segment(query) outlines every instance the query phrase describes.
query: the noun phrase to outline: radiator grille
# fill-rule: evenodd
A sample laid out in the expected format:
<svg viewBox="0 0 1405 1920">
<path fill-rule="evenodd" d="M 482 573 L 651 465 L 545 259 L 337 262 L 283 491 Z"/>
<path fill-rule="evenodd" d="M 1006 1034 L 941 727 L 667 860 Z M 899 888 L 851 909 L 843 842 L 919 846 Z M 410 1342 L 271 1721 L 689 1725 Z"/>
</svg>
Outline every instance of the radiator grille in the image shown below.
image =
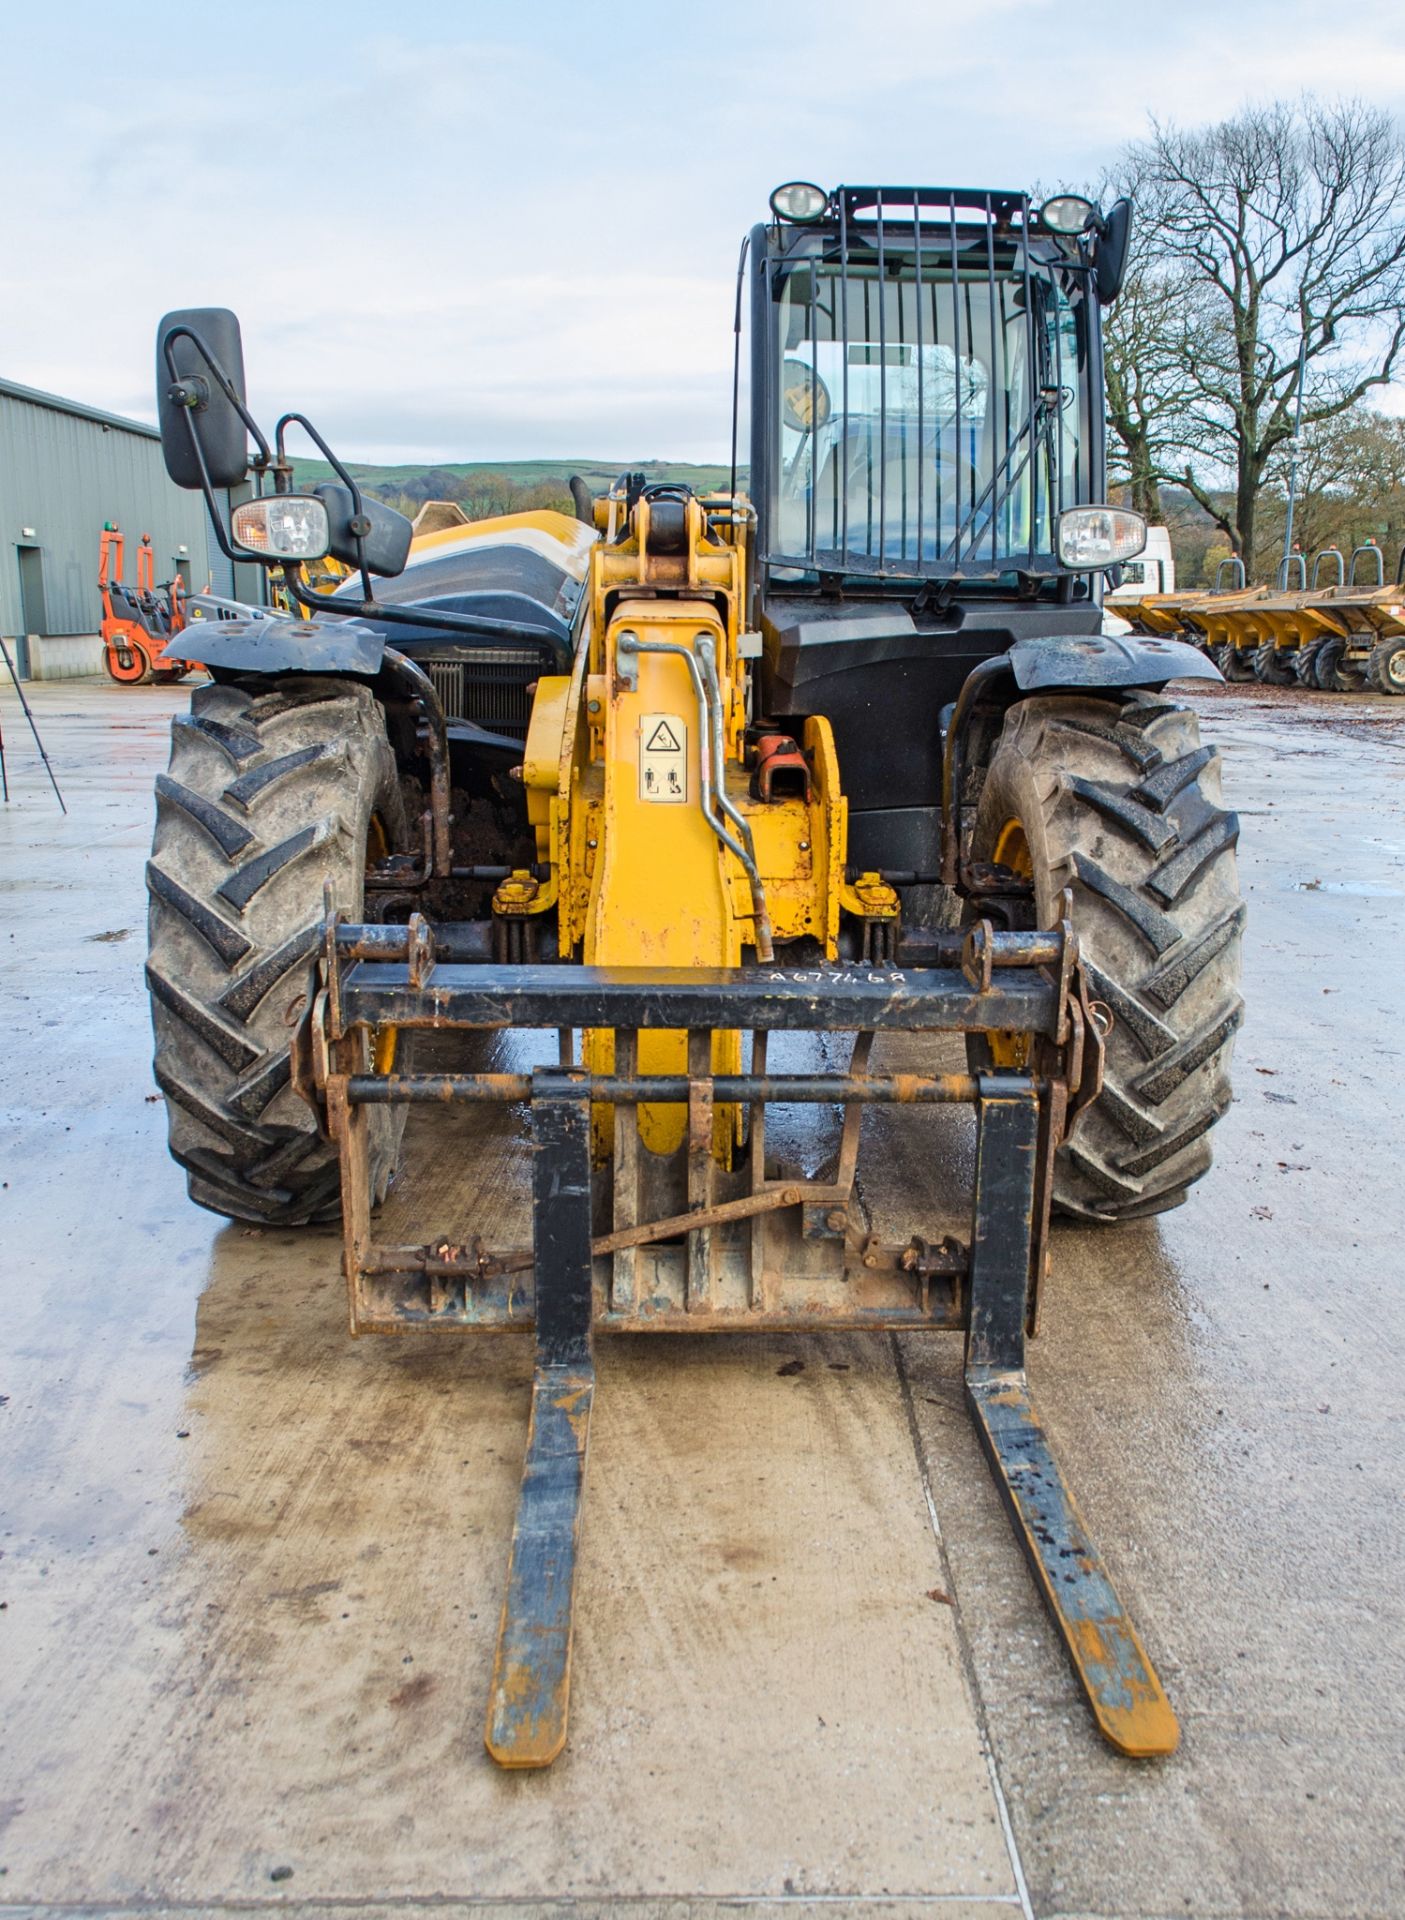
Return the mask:
<svg viewBox="0 0 1405 1920">
<path fill-rule="evenodd" d="M 540 649 L 531 647 L 458 647 L 453 654 L 427 658 L 420 662 L 428 673 L 449 719 L 466 719 L 490 731 L 525 739 L 531 710 L 530 686 L 551 667 Z"/>
</svg>

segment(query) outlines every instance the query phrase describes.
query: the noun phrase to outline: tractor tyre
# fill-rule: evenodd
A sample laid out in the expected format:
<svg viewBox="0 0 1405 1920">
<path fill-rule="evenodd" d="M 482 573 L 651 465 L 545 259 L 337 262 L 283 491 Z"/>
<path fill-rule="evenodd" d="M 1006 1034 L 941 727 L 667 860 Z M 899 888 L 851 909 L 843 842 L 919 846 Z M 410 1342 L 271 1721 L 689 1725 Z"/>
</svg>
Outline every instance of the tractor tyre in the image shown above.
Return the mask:
<svg viewBox="0 0 1405 1920">
<path fill-rule="evenodd" d="M 104 663 L 109 676 L 120 685 L 148 684 L 154 676 L 149 652 L 138 642 L 122 643 L 104 643 Z"/>
<path fill-rule="evenodd" d="M 1276 686 L 1287 686 L 1296 684 L 1297 677 L 1293 669 L 1292 656 L 1272 643 L 1266 643 L 1255 650 L 1252 656 L 1252 665 L 1255 678 L 1262 684 Z"/>
<path fill-rule="evenodd" d="M 1230 650 L 1227 644 L 1222 642 L 1203 642 L 1202 650 L 1223 675 L 1227 677 L 1227 658 Z"/>
<path fill-rule="evenodd" d="M 1368 659 L 1367 676 L 1370 687 L 1375 691 L 1386 695 L 1397 696 L 1405 695 L 1405 637 L 1398 636 L 1381 640 L 1373 649 Z"/>
<path fill-rule="evenodd" d="M 403 807 L 382 711 L 369 688 L 329 678 L 197 687 L 188 714 L 173 720 L 169 772 L 157 779 L 157 824 L 146 878 L 150 897 L 148 979 L 155 1039 L 155 1080 L 166 1100 L 171 1154 L 186 1171 L 190 1197 L 216 1213 L 261 1225 L 289 1226 L 336 1220 L 340 1211 L 337 1153 L 312 1108 L 291 1087 L 290 1032 L 314 991 L 324 916 L 323 883 L 330 880 L 335 905 L 360 918 L 369 843 L 403 845 Z M 377 1106 L 368 1114 L 372 1202 L 382 1199 L 396 1170 L 405 1109 Z"/>
<path fill-rule="evenodd" d="M 1317 690 L 1316 663 L 1323 643 L 1320 639 L 1311 642 L 1299 648 L 1293 657 L 1294 672 L 1299 685 L 1310 690 Z"/>
<path fill-rule="evenodd" d="M 1226 657 L 1222 670 L 1228 681 L 1241 683 L 1255 680 L 1254 661 L 1255 649 L 1243 648 L 1229 644 L 1226 651 Z"/>
<path fill-rule="evenodd" d="M 984 783 L 972 839 L 972 859 L 1001 862 L 1034 881 L 1029 926 L 1053 926 L 1063 888 L 1072 888 L 1072 918 L 1092 999 L 1112 1016 L 1105 1044 L 1104 1089 L 1057 1152 L 1053 1198 L 1057 1211 L 1092 1222 L 1122 1222 L 1174 1208 L 1212 1163 L 1208 1134 L 1230 1105 L 1230 1055 L 1243 1010 L 1239 994 L 1241 929 L 1244 918 L 1236 871 L 1237 816 L 1221 807 L 1219 754 L 1201 744 L 1195 714 L 1159 695 L 1135 694 L 1123 700 L 1080 696 L 1037 697 L 1016 703 L 1007 716 Z M 968 1049 L 973 1071 L 1018 1061 L 1023 1036 L 973 1036 Z"/>
<path fill-rule="evenodd" d="M 1366 683 L 1363 671 L 1345 664 L 1346 639 L 1333 635 L 1324 641 L 1318 654 L 1315 669 L 1318 688 L 1324 691 L 1344 693 L 1360 691 Z"/>
</svg>

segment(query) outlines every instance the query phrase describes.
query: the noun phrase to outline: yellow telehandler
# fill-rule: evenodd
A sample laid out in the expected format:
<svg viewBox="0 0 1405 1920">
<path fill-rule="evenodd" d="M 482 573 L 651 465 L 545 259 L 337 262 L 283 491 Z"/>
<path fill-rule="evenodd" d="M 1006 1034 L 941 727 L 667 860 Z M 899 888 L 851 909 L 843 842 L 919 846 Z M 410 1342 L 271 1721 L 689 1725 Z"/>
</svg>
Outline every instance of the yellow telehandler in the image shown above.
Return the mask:
<svg viewBox="0 0 1405 1920">
<path fill-rule="evenodd" d="M 487 1723 L 487 1749 L 505 1767 L 544 1767 L 565 1743 L 574 1586 L 597 1336 L 880 1328 L 962 1334 L 968 1403 L 1024 1549 L 1104 1735 L 1127 1755 L 1166 1754 L 1178 1740 L 1175 1715 L 1070 1496 L 1032 1401 L 1024 1365 L 1056 1212 L 1110 1226 L 1175 1206 L 1207 1168 L 1240 1016 L 1236 817 L 1221 805 L 1218 757 L 1166 684 L 1220 675 L 1198 650 L 1167 638 L 1103 635 L 1102 577 L 1141 549 L 1143 523 L 1105 503 L 1099 310 L 1119 292 L 1131 209 L 979 189 L 821 187 L 789 182 L 745 243 L 737 297 L 737 355 L 750 354 L 749 479 L 708 496 L 627 473 L 599 497 L 578 486 L 575 517 L 536 512 L 422 532 L 366 494 L 301 414 L 264 433 L 247 406 L 237 321 L 225 309 L 180 310 L 159 324 L 158 393 L 169 473 L 206 494 L 254 478 L 223 537 L 236 557 L 277 565 L 310 619 L 220 620 L 199 636 L 213 678 L 174 725 L 170 769 L 157 783 L 148 981 L 172 1149 L 199 1204 L 260 1224 L 341 1220 L 351 1332 L 430 1336 L 535 1329 L 530 1431 Z M 913 1232 L 885 1240 L 866 1213 L 859 1144 L 865 1108 L 971 1107 L 976 1163 L 961 1234 L 934 1228 L 940 1194 L 917 1195 Z M 455 1217 L 443 1149 L 398 1173 L 404 1136 L 475 1103 L 516 1103 L 534 1142 L 531 1244 L 488 1245 L 474 1220 Z M 803 1178 L 767 1152 L 774 1103 L 836 1106 L 844 1115 L 831 1170 Z M 938 1072 L 876 1066 L 875 1036 L 961 1035 L 966 1055 Z M 510 1029 L 559 1036 L 552 1065 L 484 1072 L 473 1035 Z M 846 1065 L 777 1071 L 771 1034 L 852 1034 Z M 419 1184 L 423 1237 L 387 1239 L 377 1211 L 395 1180 Z M 298 493 L 285 440 L 307 430 L 339 478 Z M 311 583 L 328 553 L 353 573 L 330 594 Z"/>
</svg>

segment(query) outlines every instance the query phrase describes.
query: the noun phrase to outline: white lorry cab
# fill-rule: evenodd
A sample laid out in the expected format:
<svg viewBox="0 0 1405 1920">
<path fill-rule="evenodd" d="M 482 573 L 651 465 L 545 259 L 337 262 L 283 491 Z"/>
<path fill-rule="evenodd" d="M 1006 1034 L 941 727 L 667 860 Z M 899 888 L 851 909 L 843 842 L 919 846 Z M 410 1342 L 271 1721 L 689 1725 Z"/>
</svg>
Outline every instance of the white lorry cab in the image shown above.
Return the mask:
<svg viewBox="0 0 1405 1920">
<path fill-rule="evenodd" d="M 1172 593 L 1175 588 L 1175 566 L 1168 529 L 1163 526 L 1148 527 L 1146 547 L 1137 559 L 1123 564 L 1121 585 L 1104 595 L 1104 606 L 1115 606 L 1119 603 L 1134 602 L 1150 595 Z"/>
</svg>

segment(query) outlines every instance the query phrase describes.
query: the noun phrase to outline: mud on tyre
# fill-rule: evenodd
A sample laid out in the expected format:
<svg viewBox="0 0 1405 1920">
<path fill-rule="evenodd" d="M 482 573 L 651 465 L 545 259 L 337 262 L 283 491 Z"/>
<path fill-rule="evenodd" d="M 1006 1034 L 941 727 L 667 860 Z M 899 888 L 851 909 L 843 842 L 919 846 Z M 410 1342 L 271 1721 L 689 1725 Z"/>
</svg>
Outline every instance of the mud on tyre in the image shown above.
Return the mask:
<svg viewBox="0 0 1405 1920">
<path fill-rule="evenodd" d="M 170 1152 L 186 1172 L 191 1199 L 220 1214 L 262 1224 L 295 1225 L 338 1218 L 338 1161 L 313 1112 L 291 1088 L 290 1031 L 315 981 L 326 879 L 338 905 L 360 919 L 368 844 L 373 835 L 398 844 L 402 815 L 395 764 L 379 706 L 369 689 L 350 681 L 318 680 L 270 687 L 215 685 L 195 689 L 189 714 L 173 721 L 170 768 L 156 783 L 157 819 L 147 881 L 150 898 L 148 980 L 155 1037 L 155 1078 L 168 1106 Z M 382 1198 L 395 1170 L 405 1109 L 376 1108 L 371 1116 L 372 1197 Z"/>
<path fill-rule="evenodd" d="M 1093 997 L 1111 1012 L 1103 1092 L 1057 1155 L 1054 1198 L 1059 1211 L 1095 1221 L 1128 1220 L 1176 1206 L 1211 1164 L 1210 1130 L 1230 1105 L 1229 1057 L 1243 1011 L 1239 993 L 1242 906 L 1236 872 L 1237 816 L 1221 806 L 1219 755 L 1201 744 L 1195 715 L 1160 696 L 1137 694 L 1124 699 L 1062 697 L 1024 699 L 1008 713 L 982 789 L 972 840 L 972 858 L 1021 866 L 1034 880 L 1033 925 L 1052 925 L 1061 888 L 1072 888 L 1074 924 Z M 989 1063 L 978 1036 L 971 1052 L 976 1065 Z"/>
</svg>

